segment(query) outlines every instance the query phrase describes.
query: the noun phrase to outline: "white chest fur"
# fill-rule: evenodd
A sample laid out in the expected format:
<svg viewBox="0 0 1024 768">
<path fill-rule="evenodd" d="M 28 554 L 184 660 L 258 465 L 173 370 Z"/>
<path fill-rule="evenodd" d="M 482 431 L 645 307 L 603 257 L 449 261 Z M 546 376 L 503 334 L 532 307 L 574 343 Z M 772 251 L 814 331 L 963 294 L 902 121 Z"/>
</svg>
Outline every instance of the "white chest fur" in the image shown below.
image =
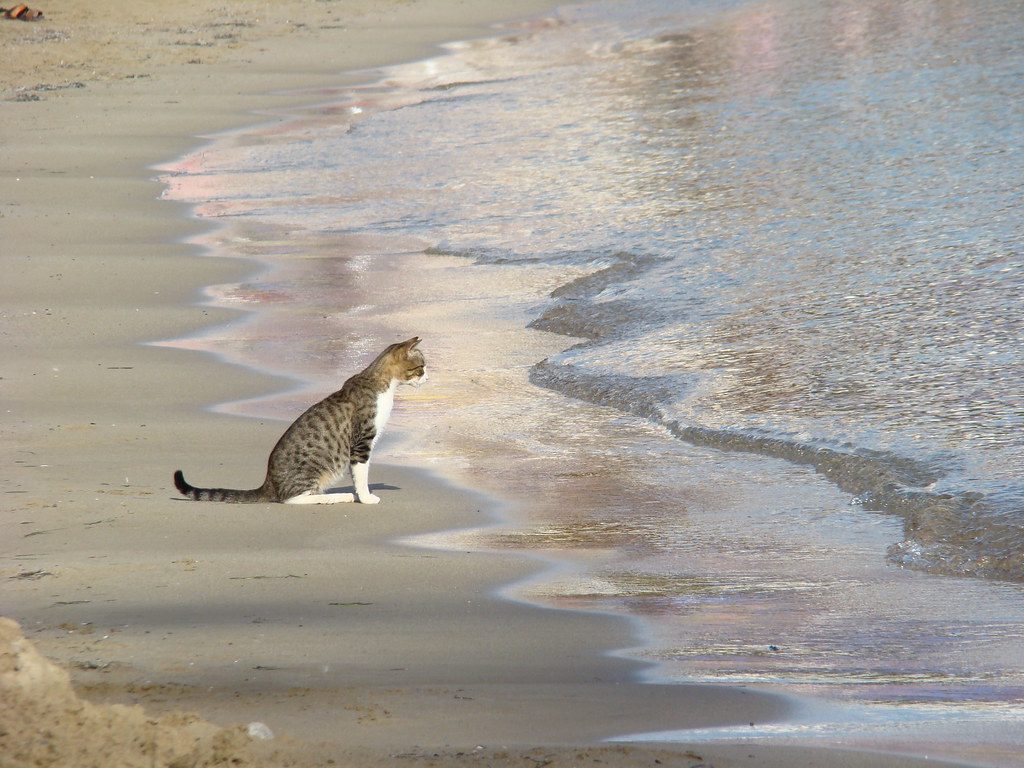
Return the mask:
<svg viewBox="0 0 1024 768">
<path fill-rule="evenodd" d="M 375 444 L 383 432 L 394 405 L 394 400 L 397 383 L 393 381 L 387 390 L 377 395 L 376 412 L 374 421 L 375 433 L 373 444 Z"/>
</svg>

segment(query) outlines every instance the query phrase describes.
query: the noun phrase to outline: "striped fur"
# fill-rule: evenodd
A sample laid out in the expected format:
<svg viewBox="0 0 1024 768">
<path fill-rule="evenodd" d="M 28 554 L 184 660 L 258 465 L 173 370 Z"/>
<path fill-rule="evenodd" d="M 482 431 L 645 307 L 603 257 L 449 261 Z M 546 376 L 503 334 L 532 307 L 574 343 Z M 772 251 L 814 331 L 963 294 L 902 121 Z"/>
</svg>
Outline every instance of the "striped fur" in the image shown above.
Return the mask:
<svg viewBox="0 0 1024 768">
<path fill-rule="evenodd" d="M 397 384 L 419 384 L 427 379 L 422 352 L 416 348 L 421 339 L 415 337 L 404 342 L 390 345 L 364 370 L 348 379 L 341 389 L 309 408 L 285 432 L 270 453 L 265 481 L 259 488 L 248 490 L 217 488 L 198 488 L 189 484 L 180 470 L 174 473 L 174 485 L 184 495 L 195 500 L 246 503 L 273 502 L 306 503 L 331 503 L 354 500 L 352 494 L 324 493 L 330 486 L 347 471 L 351 473 L 355 486 L 355 496 L 361 503 L 377 503 L 380 499 L 369 492 L 366 473 L 372 449 L 390 413 Z"/>
</svg>

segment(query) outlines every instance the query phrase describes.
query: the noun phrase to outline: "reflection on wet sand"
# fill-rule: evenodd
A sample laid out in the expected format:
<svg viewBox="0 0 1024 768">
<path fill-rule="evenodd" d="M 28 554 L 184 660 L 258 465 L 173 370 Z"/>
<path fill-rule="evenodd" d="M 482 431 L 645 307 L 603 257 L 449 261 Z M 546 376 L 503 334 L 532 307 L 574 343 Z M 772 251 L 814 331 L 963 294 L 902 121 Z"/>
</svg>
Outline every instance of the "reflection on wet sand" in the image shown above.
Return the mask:
<svg viewBox="0 0 1024 768">
<path fill-rule="evenodd" d="M 295 377 L 320 393 L 379 342 L 421 334 L 433 369 L 431 385 L 399 402 L 382 453 L 436 469 L 507 501 L 508 519 L 482 530 L 420 539 L 430 545 L 521 549 L 559 564 L 533 581 L 510 588 L 518 598 L 633 617 L 640 630 L 635 655 L 654 663 L 651 677 L 768 684 L 858 705 L 834 721 L 818 720 L 782 738 L 831 737 L 864 747 L 887 741 L 921 752 L 952 722 L 965 730 L 942 754 L 1008 754 L 1021 745 L 1016 725 L 1024 689 L 1019 650 L 1024 626 L 1020 585 L 911 572 L 894 563 L 979 575 L 1019 575 L 1019 518 L 985 515 L 963 488 L 1007 489 L 1020 465 L 1020 326 L 1016 202 L 1020 174 L 1005 141 L 1020 132 L 1017 15 L 1013 3 L 912 2 L 773 2 L 720 8 L 591 4 L 509 38 L 452 47 L 452 55 L 389 70 L 382 84 L 337 93 L 338 104 L 209 149 L 176 177 L 172 194 L 205 202 L 200 212 L 226 224 L 207 241 L 214 251 L 269 259 L 270 270 L 218 293 L 218 304 L 260 311 L 206 344 L 235 360 Z M 286 418 L 309 396 L 291 392 L 230 409 Z M 869 514 L 892 489 L 893 510 L 902 517 Z M 899 507 L 953 496 L 969 504 Z M 876 718 L 874 730 L 843 729 Z M 894 541 L 906 549 L 887 562 Z"/>
</svg>

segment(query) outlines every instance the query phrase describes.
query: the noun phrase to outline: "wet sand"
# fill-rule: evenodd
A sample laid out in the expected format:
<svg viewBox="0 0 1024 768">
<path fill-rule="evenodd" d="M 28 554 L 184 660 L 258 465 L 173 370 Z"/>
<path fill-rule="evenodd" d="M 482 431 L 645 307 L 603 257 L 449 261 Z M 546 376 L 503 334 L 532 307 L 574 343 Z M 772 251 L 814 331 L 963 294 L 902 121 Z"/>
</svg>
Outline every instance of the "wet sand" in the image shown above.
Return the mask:
<svg viewBox="0 0 1024 768">
<path fill-rule="evenodd" d="M 256 268 L 250 263 L 204 258 L 186 240 L 204 231 L 184 206 L 162 201 L 152 166 L 179 155 L 207 135 L 311 99 L 311 87 L 339 83 L 341 71 L 425 55 L 435 43 L 484 33 L 482 25 L 507 13 L 500 4 L 433 1 L 413 4 L 333 3 L 72 3 L 48 9 L 39 24 L 0 21 L 0 45 L 16 54 L 1 74 L 0 230 L 5 277 L 0 287 L 3 492 L 0 543 L 3 614 L 17 620 L 32 645 L 69 672 L 78 695 L 98 704 L 140 704 L 175 727 L 196 728 L 174 712 L 185 710 L 218 724 L 264 722 L 277 738 L 248 745 L 227 739 L 220 754 L 277 765 L 410 763 L 528 765 L 577 763 L 711 765 L 918 765 L 926 762 L 877 755 L 728 745 L 606 746 L 600 740 L 624 733 L 771 721 L 786 716 L 786 700 L 740 688 L 638 685 L 635 664 L 606 655 L 634 642 L 629 624 L 605 616 L 541 609 L 494 598 L 497 587 L 526 577 L 544 565 L 513 554 L 417 550 L 393 542 L 400 537 L 478 524 L 488 516 L 489 499 L 417 471 L 379 464 L 371 478 L 383 505 L 304 508 L 191 504 L 175 497 L 170 473 L 180 466 L 196 484 L 256 485 L 281 423 L 210 413 L 208 405 L 272 392 L 284 383 L 196 352 L 146 345 L 228 321 L 237 315 L 197 304 L 202 286 L 240 279 Z M 36 712 L 12 692 L 49 695 L 25 681 L 24 644 L 15 636 L 0 658 L 0 693 L 7 705 L 0 751 L 14 765 L 153 764 L 120 715 L 104 706 L 73 723 L 64 704 Z M 43 754 L 22 748 L 46 732 L 71 734 L 104 722 L 103 755 L 61 753 L 57 737 Z"/>
</svg>

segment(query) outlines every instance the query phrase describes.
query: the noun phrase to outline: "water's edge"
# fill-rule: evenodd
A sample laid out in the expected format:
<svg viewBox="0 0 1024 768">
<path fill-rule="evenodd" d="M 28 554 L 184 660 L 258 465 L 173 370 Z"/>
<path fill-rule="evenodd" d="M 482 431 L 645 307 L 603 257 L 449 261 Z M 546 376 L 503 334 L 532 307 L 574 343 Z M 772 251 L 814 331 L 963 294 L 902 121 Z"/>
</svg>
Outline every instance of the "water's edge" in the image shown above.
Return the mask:
<svg viewBox="0 0 1024 768">
<path fill-rule="evenodd" d="M 941 549 L 951 541 L 942 520 L 985 504 L 981 497 L 935 493 L 927 488 L 942 477 L 942 467 L 881 451 L 862 450 L 842 445 L 827 445 L 750 431 L 728 430 L 684 423 L 662 409 L 657 379 L 645 379 L 639 395 L 633 378 L 586 374 L 557 359 L 566 349 L 565 336 L 583 339 L 576 349 L 603 338 L 602 317 L 584 303 L 605 287 L 616 269 L 643 274 L 644 259 L 632 255 L 613 266 L 545 290 L 546 299 L 532 305 L 515 329 L 519 334 L 527 328 L 559 335 L 532 349 L 523 369 L 531 385 L 562 397 L 609 407 L 647 421 L 688 444 L 736 454 L 755 454 L 810 468 L 856 499 L 861 509 L 886 512 L 903 520 L 904 540 L 889 549 L 891 563 L 926 571 L 950 572 L 934 565 L 934 561 L 956 562 L 956 552 Z M 338 309 L 329 330 L 342 329 L 349 335 L 365 321 L 375 296 L 368 294 L 354 301 L 356 305 Z M 273 316 L 275 297 L 271 291 L 269 304 L 261 305 L 257 285 L 230 292 L 223 306 L 239 307 L 238 297 L 252 289 L 254 311 L 242 325 L 258 325 Z M 369 336 L 408 335 L 408 321 L 415 313 L 395 314 L 393 307 L 369 325 Z M 298 251 L 302 242 L 290 243 L 282 236 L 275 235 L 252 246 L 252 263 L 275 268 L 288 263 L 269 258 L 280 243 Z M 308 358 L 287 371 L 294 382 L 304 382 L 308 391 L 321 390 L 322 381 L 307 376 L 310 364 L 329 366 L 336 356 L 326 353 L 324 359 Z M 382 278 L 376 298 L 385 297 L 402 282 L 402 266 L 366 267 Z M 293 408 L 261 410 L 268 403 L 256 401 L 237 408 L 222 404 L 217 409 L 275 418 L 293 412 Z M 997 568 L 985 570 L 965 561 L 952 573 L 994 579 L 1013 578 Z M 520 583 L 498 590 L 503 597 L 550 607 L 551 601 L 533 600 Z M 255 372 L 273 371 L 258 358 L 247 358 L 228 344 L 229 351 L 221 355 L 227 361 L 243 360 Z M 442 247 L 407 250 L 400 258 L 430 258 L 447 254 Z M 441 472 L 442 476 L 461 486 L 476 488 L 471 475 Z M 464 531 L 439 532 L 430 547 L 454 538 L 461 542 Z M 598 609 L 630 620 L 643 646 L 642 622 L 633 616 Z M 493 543 L 494 537 L 486 535 L 495 521 L 489 520 L 473 531 Z M 362 243 L 359 256 L 392 252 Z M 557 574 L 559 565 L 539 572 L 538 580 Z M 530 521 L 514 519 L 514 515 L 503 523 L 529 527 Z M 281 116 L 281 121 L 309 119 L 309 114 Z M 643 647 L 635 649 L 634 660 L 644 658 Z M 435 471 L 444 464 L 432 463 L 423 466 Z M 233 222 L 229 218 L 219 232 L 225 233 Z M 218 233 L 207 239 L 215 249 Z M 301 383 L 288 391 L 296 396 Z M 581 610 L 563 603 L 558 608 Z M 342 340 L 328 332 L 323 338 Z M 369 86 L 387 88 L 387 84 L 373 83 Z M 405 434 L 401 439 L 424 439 Z M 476 271 L 487 271 L 486 262 Z M 673 597 L 671 590 L 660 597 Z"/>
</svg>

